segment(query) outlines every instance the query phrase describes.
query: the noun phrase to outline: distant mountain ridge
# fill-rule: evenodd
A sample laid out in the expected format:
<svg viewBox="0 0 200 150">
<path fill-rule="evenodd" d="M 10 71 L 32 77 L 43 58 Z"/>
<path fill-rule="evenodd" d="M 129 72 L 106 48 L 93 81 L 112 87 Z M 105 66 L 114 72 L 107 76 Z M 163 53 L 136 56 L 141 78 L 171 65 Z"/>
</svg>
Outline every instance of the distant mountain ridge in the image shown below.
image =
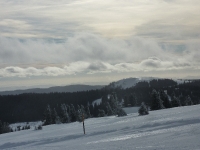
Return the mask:
<svg viewBox="0 0 200 150">
<path fill-rule="evenodd" d="M 114 82 L 111 83 L 107 86 L 105 87 L 110 88 L 118 88 L 116 87 L 124 89 L 129 88 L 134 86 L 138 83 L 143 81 L 147 81 L 148 82 L 154 79 L 158 79 L 160 78 L 148 77 L 144 77 L 140 78 L 127 78 Z"/>
<path fill-rule="evenodd" d="M 116 87 L 121 87 L 123 89 L 129 88 L 134 86 L 138 83 L 144 81 L 149 81 L 154 79 L 158 79 L 159 78 L 147 77 L 145 78 L 128 78 L 120 80 L 116 82 L 113 82 L 113 86 Z"/>
<path fill-rule="evenodd" d="M 105 86 L 105 88 L 120 88 L 124 89 L 133 87 L 134 86 L 140 82 L 148 82 L 148 83 L 153 80 L 161 80 L 166 79 L 168 78 L 164 78 L 150 77 L 142 77 L 140 78 L 127 78 L 119 80 L 115 82 L 110 83 L 109 85 Z M 178 84 L 184 83 L 184 81 L 187 82 L 190 80 L 174 79 L 170 79 L 172 80 Z"/>
<path fill-rule="evenodd" d="M 22 90 L 6 91 L 4 91 L 0 92 L 0 95 L 14 95 L 26 93 L 44 93 L 59 92 L 57 93 L 66 92 L 73 92 L 84 91 L 100 89 L 104 87 L 103 85 L 82 85 L 78 84 L 80 85 L 74 85 L 62 86 L 58 86 L 47 88 L 37 88 Z"/>
<path fill-rule="evenodd" d="M 59 92 L 57 93 L 66 92 L 76 92 L 81 91 L 94 90 L 104 88 L 112 89 L 116 88 L 120 88 L 124 89 L 129 88 L 135 86 L 140 82 L 144 82 L 144 81 L 149 83 L 150 81 L 155 80 L 161 80 L 165 78 L 149 77 L 142 77 L 140 78 L 127 78 L 116 81 L 109 84 L 105 86 L 106 85 L 84 85 L 80 84 L 74 85 L 60 86 L 56 86 L 48 88 L 34 88 L 22 90 L 5 91 L 1 91 L 0 94 L 1 95 L 15 95 L 25 93 L 44 93 Z M 190 80 L 182 79 L 171 79 L 174 81 L 178 84 L 180 84 L 184 82 L 188 82 Z"/>
</svg>

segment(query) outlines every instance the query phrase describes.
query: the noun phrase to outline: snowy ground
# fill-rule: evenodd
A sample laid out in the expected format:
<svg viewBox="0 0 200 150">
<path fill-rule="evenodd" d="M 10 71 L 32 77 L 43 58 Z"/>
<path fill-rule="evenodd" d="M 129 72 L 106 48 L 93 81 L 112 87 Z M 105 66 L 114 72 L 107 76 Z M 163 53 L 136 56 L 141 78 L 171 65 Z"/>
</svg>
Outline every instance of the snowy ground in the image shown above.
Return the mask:
<svg viewBox="0 0 200 150">
<path fill-rule="evenodd" d="M 18 123 L 10 124 L 10 126 L 13 130 L 17 129 L 18 126 L 22 127 L 19 129 L 23 129 L 21 128 L 27 125 L 29 125 L 31 129 L 35 129 L 35 126 L 41 125 L 42 123 L 42 121 L 37 121 L 39 122 L 26 122 Z"/>
<path fill-rule="evenodd" d="M 136 113 L 132 113 L 125 117 L 115 117 L 115 116 L 99 118 L 88 119 L 85 121 L 86 129 L 86 135 L 83 135 L 82 127 L 82 123 L 75 123 L 56 125 L 44 126 L 42 131 L 36 131 L 32 129 L 28 130 L 0 135 L 0 149 L 3 150 L 7 149 L 24 150 L 73 150 L 148 150 L 200 150 L 200 104 L 195 106 L 190 106 L 150 112 L 150 114 L 146 116 L 140 116 Z"/>
<path fill-rule="evenodd" d="M 139 107 L 126 107 L 122 109 L 128 114 L 134 113 L 138 113 L 138 111 Z"/>
<path fill-rule="evenodd" d="M 94 100 L 92 103 L 93 107 L 96 103 L 96 105 L 100 105 L 100 104 L 102 101 L 101 97 L 100 99 Z"/>
</svg>

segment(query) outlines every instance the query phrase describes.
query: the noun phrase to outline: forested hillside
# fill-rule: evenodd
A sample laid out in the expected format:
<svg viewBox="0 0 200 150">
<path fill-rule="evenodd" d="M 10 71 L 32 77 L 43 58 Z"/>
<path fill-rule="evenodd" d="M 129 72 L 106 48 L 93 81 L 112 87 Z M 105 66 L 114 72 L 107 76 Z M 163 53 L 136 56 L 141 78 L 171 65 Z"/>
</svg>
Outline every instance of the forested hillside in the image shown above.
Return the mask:
<svg viewBox="0 0 200 150">
<path fill-rule="evenodd" d="M 18 122 L 42 120 L 45 108 L 49 105 L 53 111 L 54 107 L 58 114 L 61 112 L 61 104 L 65 104 L 70 106 L 72 103 L 76 110 L 79 106 L 89 107 L 91 115 L 94 117 L 99 117 L 99 110 L 104 110 L 105 114 L 108 114 L 105 104 L 108 101 L 106 97 L 110 94 L 114 92 L 116 93 L 118 103 L 123 105 L 121 107 L 138 106 L 143 102 L 150 106 L 151 106 L 152 102 L 152 91 L 155 90 L 159 98 L 164 91 L 172 104 L 168 107 L 175 107 L 193 104 L 198 104 L 200 101 L 200 80 L 196 80 L 181 84 L 177 84 L 175 81 L 168 79 L 158 79 L 160 80 L 155 80 L 139 82 L 134 87 L 123 89 L 119 87 L 115 88 L 106 87 L 99 90 L 95 90 L 79 92 L 67 93 L 59 93 L 37 94 L 31 93 L 15 95 L 8 95 L 0 96 L 0 119 L 4 122 L 10 122 L 8 123 Z M 102 103 L 99 105 L 91 105 L 93 101 L 102 97 Z M 188 103 L 190 99 L 192 103 Z"/>
</svg>

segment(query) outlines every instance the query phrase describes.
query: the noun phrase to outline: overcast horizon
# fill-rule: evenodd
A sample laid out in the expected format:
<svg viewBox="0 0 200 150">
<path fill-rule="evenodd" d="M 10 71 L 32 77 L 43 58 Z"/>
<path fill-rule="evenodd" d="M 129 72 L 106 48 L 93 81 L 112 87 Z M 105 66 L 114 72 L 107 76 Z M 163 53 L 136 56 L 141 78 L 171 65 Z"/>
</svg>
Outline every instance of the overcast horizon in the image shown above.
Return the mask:
<svg viewBox="0 0 200 150">
<path fill-rule="evenodd" d="M 134 77 L 186 78 L 200 78 L 200 0 L 195 0 L 191 1 L 187 0 L 136 0 L 132 1 L 112 0 L 103 1 L 91 0 L 63 0 L 59 1 L 47 0 L 42 1 L 36 0 L 1 0 L 0 7 L 0 89 L 11 89 L 17 87 L 42 87 L 52 85 L 87 84 L 100 85 L 105 84 L 125 78 Z"/>
</svg>

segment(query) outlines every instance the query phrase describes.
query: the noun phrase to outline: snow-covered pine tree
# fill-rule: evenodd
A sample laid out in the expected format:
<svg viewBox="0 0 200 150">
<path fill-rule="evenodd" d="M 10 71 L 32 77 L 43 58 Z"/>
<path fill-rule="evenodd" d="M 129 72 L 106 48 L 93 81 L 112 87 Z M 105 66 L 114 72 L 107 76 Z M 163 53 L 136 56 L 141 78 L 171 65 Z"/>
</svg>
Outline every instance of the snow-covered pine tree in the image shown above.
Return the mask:
<svg viewBox="0 0 200 150">
<path fill-rule="evenodd" d="M 99 111 L 98 113 L 99 106 L 95 103 L 93 107 L 93 115 L 94 117 L 98 117 L 98 115 Z"/>
<path fill-rule="evenodd" d="M 67 108 L 65 104 L 61 104 L 61 122 L 64 123 L 69 123 L 70 122 L 70 118 L 67 111 Z"/>
<path fill-rule="evenodd" d="M 130 103 L 128 98 L 126 94 L 124 98 L 124 107 L 128 107 Z"/>
<path fill-rule="evenodd" d="M 111 107 L 112 111 L 114 115 L 117 115 L 118 101 L 117 103 L 116 95 L 117 94 L 113 93 L 110 95 L 109 102 L 109 103 Z"/>
<path fill-rule="evenodd" d="M 182 93 L 181 93 L 178 98 L 179 98 L 181 105 L 181 106 L 185 106 L 185 98 Z"/>
<path fill-rule="evenodd" d="M 52 124 L 55 124 L 56 123 L 56 119 L 57 113 L 55 109 L 55 107 L 52 112 Z"/>
<path fill-rule="evenodd" d="M 144 102 L 142 102 L 140 107 L 138 111 L 139 115 L 148 115 L 149 113 L 148 109 Z"/>
<path fill-rule="evenodd" d="M 82 113 L 81 108 L 78 104 L 76 114 L 76 120 L 80 122 L 82 122 Z"/>
<path fill-rule="evenodd" d="M 110 104 L 110 105 L 113 115 L 124 116 L 126 116 L 127 115 L 125 111 L 121 108 L 122 107 L 118 105 L 118 101 L 116 93 L 113 92 L 110 96 L 109 103 L 107 104 Z M 109 109 L 109 105 L 108 105 L 108 109 Z"/>
<path fill-rule="evenodd" d="M 181 103 L 178 97 L 175 96 L 175 93 L 173 93 L 171 99 L 171 106 L 173 107 L 177 107 L 181 106 Z"/>
<path fill-rule="evenodd" d="M 167 108 L 171 108 L 171 103 L 169 99 L 167 94 L 162 90 L 159 92 L 160 98 L 163 102 L 164 107 Z"/>
<path fill-rule="evenodd" d="M 71 104 L 70 109 L 71 118 L 71 122 L 73 122 L 77 121 L 76 112 L 76 111 L 73 104 Z"/>
<path fill-rule="evenodd" d="M 117 112 L 118 117 L 127 116 L 126 112 L 119 106 L 118 105 Z"/>
<path fill-rule="evenodd" d="M 3 133 L 7 133 L 11 132 L 11 129 L 8 123 L 4 122 L 2 125 L 2 135 Z"/>
<path fill-rule="evenodd" d="M 102 98 L 102 103 L 103 105 L 107 103 L 108 101 L 108 96 L 106 95 L 105 94 Z"/>
<path fill-rule="evenodd" d="M 107 116 L 111 116 L 114 115 L 109 103 L 108 101 L 106 106 L 107 112 Z"/>
<path fill-rule="evenodd" d="M 51 109 L 49 105 L 48 104 L 44 112 L 44 125 L 48 125 L 52 124 L 52 113 Z"/>
<path fill-rule="evenodd" d="M 84 119 L 87 119 L 88 118 L 87 114 L 85 110 L 85 108 L 82 104 L 81 106 L 81 112 L 82 114 L 80 115 L 84 115 Z"/>
<path fill-rule="evenodd" d="M 166 107 L 163 106 L 163 102 L 160 98 L 159 95 L 155 89 L 152 91 L 151 97 L 152 101 L 151 99 L 151 110 L 156 110 L 163 109 Z"/>
<path fill-rule="evenodd" d="M 101 109 L 97 110 L 99 111 L 98 116 L 99 117 L 104 117 L 105 115 L 105 111 Z"/>
<path fill-rule="evenodd" d="M 52 123 L 55 124 L 60 124 L 61 123 L 60 118 L 57 113 L 56 109 L 54 107 L 52 114 Z"/>
<path fill-rule="evenodd" d="M 94 107 L 92 103 L 89 107 L 90 113 L 91 113 L 91 117 L 94 117 Z"/>
<path fill-rule="evenodd" d="M 67 112 L 70 118 L 71 118 L 70 111 L 70 106 L 66 104 Z"/>
<path fill-rule="evenodd" d="M 193 105 L 193 103 L 189 95 L 188 95 L 185 100 L 185 104 L 186 106 L 191 105 Z"/>
<path fill-rule="evenodd" d="M 89 104 L 86 108 L 86 113 L 88 118 L 91 118 L 90 109 L 89 108 Z"/>
<path fill-rule="evenodd" d="M 129 101 L 131 105 L 132 106 L 136 106 L 137 104 L 137 99 L 135 93 L 131 93 L 131 95 L 129 97 Z"/>
</svg>

